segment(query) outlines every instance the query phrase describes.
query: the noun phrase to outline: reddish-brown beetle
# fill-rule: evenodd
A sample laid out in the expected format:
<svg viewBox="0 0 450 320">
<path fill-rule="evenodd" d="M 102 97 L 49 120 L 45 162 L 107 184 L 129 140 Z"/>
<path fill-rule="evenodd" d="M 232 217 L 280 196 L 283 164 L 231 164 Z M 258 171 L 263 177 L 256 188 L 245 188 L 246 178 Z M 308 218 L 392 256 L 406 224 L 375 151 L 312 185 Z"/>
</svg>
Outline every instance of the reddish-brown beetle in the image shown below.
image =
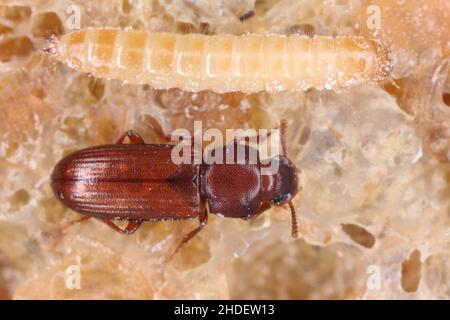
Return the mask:
<svg viewBox="0 0 450 320">
<path fill-rule="evenodd" d="M 56 197 L 70 208 L 89 217 L 98 218 L 116 231 L 127 234 L 132 234 L 137 230 L 143 221 L 173 220 L 199 218 L 200 225 L 185 236 L 178 246 L 174 253 L 194 236 L 206 225 L 208 213 L 234 218 L 253 219 L 273 205 L 282 205 L 289 204 L 292 217 L 292 236 L 297 237 L 297 225 L 294 208 L 291 201 L 298 191 L 298 177 L 295 165 L 286 157 L 285 134 L 286 122 L 282 121 L 280 128 L 281 134 L 282 155 L 275 156 L 272 161 L 278 161 L 278 172 L 273 175 L 261 175 L 262 166 L 259 160 L 253 164 L 236 161 L 232 164 L 175 164 L 171 159 L 171 152 L 174 145 L 166 144 L 146 144 L 138 134 L 131 130 L 122 135 L 117 144 L 96 146 L 78 151 L 62 159 L 56 166 L 51 177 L 51 186 Z M 118 227 L 112 220 L 126 220 L 129 224 L 123 229 Z M 219 147 L 225 153 L 230 150 L 230 145 Z M 131 144 L 122 144 L 126 137 L 130 140 Z M 245 144 L 247 152 L 252 148 Z M 236 150 L 237 139 L 232 150 Z"/>
</svg>

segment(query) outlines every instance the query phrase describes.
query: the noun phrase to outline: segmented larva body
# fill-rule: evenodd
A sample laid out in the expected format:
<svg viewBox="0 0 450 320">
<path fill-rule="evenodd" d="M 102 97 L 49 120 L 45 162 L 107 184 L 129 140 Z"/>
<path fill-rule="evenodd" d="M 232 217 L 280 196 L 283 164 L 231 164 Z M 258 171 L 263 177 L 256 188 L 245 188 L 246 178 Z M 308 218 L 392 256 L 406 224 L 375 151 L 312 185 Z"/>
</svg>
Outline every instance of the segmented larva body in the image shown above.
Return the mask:
<svg viewBox="0 0 450 320">
<path fill-rule="evenodd" d="M 180 34 L 157 32 L 128 31 L 117 29 L 87 29 L 67 34 L 54 39 L 51 50 L 60 60 L 81 71 L 91 73 L 97 76 L 120 80 L 135 84 L 148 84 L 157 89 L 179 88 L 186 91 L 211 90 L 217 92 L 231 92 L 236 91 L 251 93 L 265 90 L 269 92 L 305 90 L 311 88 L 323 89 L 381 80 L 389 75 L 391 68 L 388 50 L 378 41 L 357 37 L 344 36 L 335 38 L 323 36 L 313 38 L 297 35 L 290 36 L 249 34 L 240 36 L 224 35 Z"/>
</svg>

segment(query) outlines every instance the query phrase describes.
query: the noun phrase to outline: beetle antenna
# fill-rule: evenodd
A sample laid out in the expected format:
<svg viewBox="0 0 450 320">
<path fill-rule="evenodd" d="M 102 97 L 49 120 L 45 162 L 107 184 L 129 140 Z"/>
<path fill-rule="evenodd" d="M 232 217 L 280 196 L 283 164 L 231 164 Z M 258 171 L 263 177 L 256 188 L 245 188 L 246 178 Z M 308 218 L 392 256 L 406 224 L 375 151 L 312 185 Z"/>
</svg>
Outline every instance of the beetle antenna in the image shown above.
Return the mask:
<svg viewBox="0 0 450 320">
<path fill-rule="evenodd" d="M 292 201 L 290 201 L 288 202 L 291 212 L 292 227 L 291 234 L 294 239 L 296 239 L 298 235 L 298 227 L 296 215 L 296 211 Z"/>
<path fill-rule="evenodd" d="M 287 155 L 286 135 L 287 127 L 288 124 L 286 119 L 282 119 L 280 122 L 280 139 L 282 151 L 282 155 L 286 157 Z M 292 227 L 291 234 L 293 238 L 297 238 L 298 234 L 298 226 L 295 207 L 294 206 L 291 200 L 288 203 L 291 211 L 291 215 Z"/>
<path fill-rule="evenodd" d="M 286 157 L 287 155 L 286 136 L 287 124 L 288 126 L 287 121 L 286 119 L 282 119 L 280 122 L 280 138 L 282 155 Z"/>
</svg>

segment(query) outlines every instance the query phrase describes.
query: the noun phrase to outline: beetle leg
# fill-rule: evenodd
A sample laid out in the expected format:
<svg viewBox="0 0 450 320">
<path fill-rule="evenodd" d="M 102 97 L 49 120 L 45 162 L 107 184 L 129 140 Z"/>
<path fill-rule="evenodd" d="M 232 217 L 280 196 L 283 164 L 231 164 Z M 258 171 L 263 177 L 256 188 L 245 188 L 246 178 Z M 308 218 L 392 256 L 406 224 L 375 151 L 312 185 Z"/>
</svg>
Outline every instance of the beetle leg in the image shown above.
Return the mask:
<svg viewBox="0 0 450 320">
<path fill-rule="evenodd" d="M 235 135 L 234 139 L 234 143 L 238 143 L 242 141 L 244 141 L 247 146 L 251 139 L 257 138 L 256 139 L 258 145 L 268 139 L 272 135 L 273 131 L 270 131 L 265 134 L 266 135 L 260 134 L 255 135 L 257 136 L 251 136 L 249 137 L 247 136 L 243 138 L 238 136 L 236 137 Z M 277 129 L 278 129 L 278 127 L 274 128 Z M 273 130 L 272 128 L 271 130 Z"/>
<path fill-rule="evenodd" d="M 63 236 L 70 227 L 74 225 L 82 222 L 91 218 L 90 216 L 83 216 L 78 219 L 70 221 L 64 223 L 60 226 L 55 231 L 49 232 L 43 232 L 48 236 L 54 236 L 59 242 L 59 238 Z"/>
<path fill-rule="evenodd" d="M 144 140 L 143 139 L 138 133 L 133 130 L 129 130 L 126 132 L 118 139 L 117 144 L 123 144 L 124 139 L 127 137 L 129 138 L 131 143 L 134 144 L 145 144 Z"/>
<path fill-rule="evenodd" d="M 152 130 L 159 138 L 162 142 L 167 143 L 174 142 L 174 140 L 172 140 L 172 135 L 170 134 L 165 134 L 162 128 L 158 122 L 152 117 L 147 117 L 149 118 L 145 121 Z M 194 137 L 192 136 L 180 136 L 177 138 L 183 138 L 183 140 L 191 140 L 191 144 L 194 145 L 196 142 Z"/>
<path fill-rule="evenodd" d="M 160 125 L 153 117 L 148 117 L 147 121 L 146 121 L 149 126 L 156 134 L 160 139 L 161 141 L 166 142 L 166 143 L 171 141 L 171 135 L 169 134 L 165 134 Z"/>
<path fill-rule="evenodd" d="M 122 234 L 132 234 L 138 230 L 141 225 L 143 221 L 141 220 L 130 220 L 125 228 L 121 228 L 116 225 L 112 220 L 104 219 L 100 219 L 100 221 L 101 221 L 114 230 Z"/>
<path fill-rule="evenodd" d="M 287 156 L 286 136 L 286 134 L 288 123 L 286 119 L 282 119 L 280 122 L 280 140 L 282 151 L 281 149 L 283 157 L 284 156 Z"/>
<path fill-rule="evenodd" d="M 69 221 L 61 225 L 60 230 L 63 232 L 70 227 L 75 224 L 77 224 L 89 219 L 93 217 L 87 216 L 83 216 L 76 220 L 70 221 Z"/>
<path fill-rule="evenodd" d="M 182 247 L 182 246 L 188 242 L 195 236 L 207 225 L 208 216 L 208 212 L 205 208 L 199 215 L 199 219 L 200 225 L 194 229 L 184 236 L 180 243 L 177 246 L 170 256 L 166 259 L 166 263 L 172 260 L 175 255 Z"/>
<path fill-rule="evenodd" d="M 250 141 L 255 138 L 256 138 L 257 145 L 264 141 L 271 136 L 272 132 L 269 132 L 265 135 L 263 135 L 259 134 L 255 136 L 243 137 L 234 137 L 234 143 L 237 144 L 241 142 L 242 142 L 246 145 L 249 145 Z"/>
</svg>

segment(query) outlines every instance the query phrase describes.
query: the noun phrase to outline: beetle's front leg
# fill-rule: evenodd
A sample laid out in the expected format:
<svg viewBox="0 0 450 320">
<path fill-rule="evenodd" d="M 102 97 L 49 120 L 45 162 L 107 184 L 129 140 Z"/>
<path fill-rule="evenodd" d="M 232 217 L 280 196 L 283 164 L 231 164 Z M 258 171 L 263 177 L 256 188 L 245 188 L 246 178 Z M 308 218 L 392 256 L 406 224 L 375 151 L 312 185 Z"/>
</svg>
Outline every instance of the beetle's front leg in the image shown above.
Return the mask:
<svg viewBox="0 0 450 320">
<path fill-rule="evenodd" d="M 241 142 L 242 140 L 247 146 L 251 139 L 257 139 L 257 143 L 259 144 L 265 141 L 269 138 L 271 137 L 274 132 L 272 130 L 278 130 L 280 135 L 280 140 L 282 144 L 284 143 L 287 127 L 287 120 L 282 118 L 279 125 L 270 131 L 263 135 L 264 134 L 258 134 L 255 136 L 245 136 L 243 140 L 242 137 L 236 136 L 234 138 L 234 143 L 236 144 Z"/>
<path fill-rule="evenodd" d="M 171 141 L 171 135 L 169 134 L 165 134 L 161 126 L 156 120 L 156 119 L 150 116 L 150 117 L 147 118 L 146 121 L 148 125 L 159 138 L 161 142 L 167 143 Z"/>
<path fill-rule="evenodd" d="M 133 130 L 129 130 L 126 132 L 118 139 L 117 144 L 123 144 L 124 139 L 127 137 L 129 138 L 131 143 L 134 144 L 145 144 L 144 140 L 143 139 L 138 133 Z"/>
<path fill-rule="evenodd" d="M 132 234 L 138 230 L 141 225 L 143 221 L 141 220 L 130 220 L 125 228 L 121 228 L 116 225 L 112 220 L 104 219 L 98 219 L 114 230 L 122 234 L 128 234 L 128 235 Z"/>
<path fill-rule="evenodd" d="M 258 134 L 254 136 L 250 136 L 246 137 L 235 136 L 233 139 L 233 143 L 235 144 L 239 144 L 241 143 L 248 146 L 252 140 L 256 139 L 256 143 L 259 144 L 260 144 L 268 139 L 272 134 L 272 132 L 268 132 L 268 133 L 264 135 L 262 134 Z"/>
</svg>

